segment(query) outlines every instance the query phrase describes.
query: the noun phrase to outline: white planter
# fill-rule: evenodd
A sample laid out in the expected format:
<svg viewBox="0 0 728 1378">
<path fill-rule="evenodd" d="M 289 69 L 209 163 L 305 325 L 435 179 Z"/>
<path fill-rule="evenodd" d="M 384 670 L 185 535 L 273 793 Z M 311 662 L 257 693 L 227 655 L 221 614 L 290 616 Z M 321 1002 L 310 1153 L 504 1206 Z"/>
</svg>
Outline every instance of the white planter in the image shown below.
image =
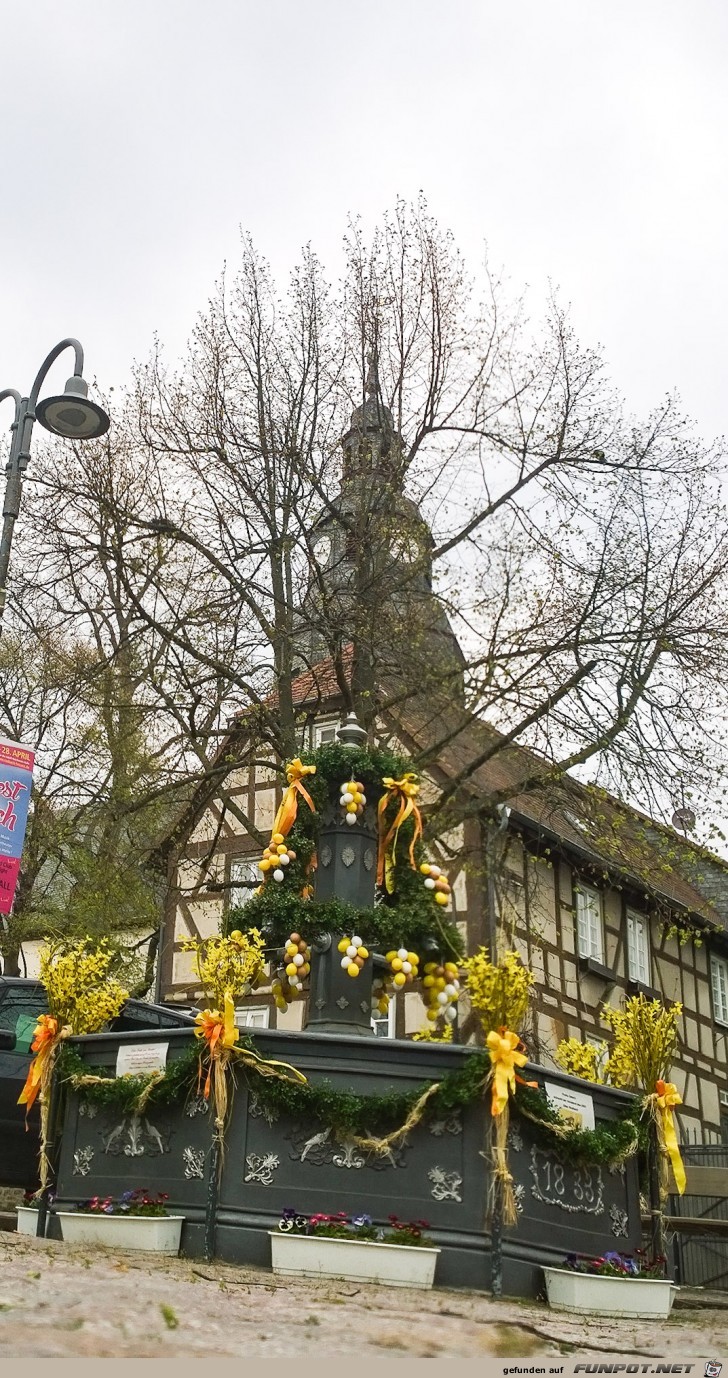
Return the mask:
<svg viewBox="0 0 728 1378">
<path fill-rule="evenodd" d="M 101 1213 L 69 1212 L 58 1212 L 63 1240 L 68 1243 L 95 1244 L 121 1249 L 161 1252 L 177 1254 L 179 1250 L 182 1225 L 185 1217 L 172 1215 L 161 1216 L 108 1215 Z"/>
<path fill-rule="evenodd" d="M 611 1317 L 622 1317 L 640 1319 L 668 1319 L 678 1288 L 668 1280 L 645 1278 L 626 1278 L 583 1274 L 567 1269 L 543 1267 L 549 1306 L 554 1310 L 584 1312 Z"/>
<path fill-rule="evenodd" d="M 354 1281 L 366 1281 L 400 1287 L 432 1288 L 440 1248 L 397 1245 L 375 1242 L 300 1235 L 290 1232 L 270 1231 L 273 1272 L 288 1276 L 330 1277 Z"/>
<path fill-rule="evenodd" d="M 38 1210 L 34 1208 L 21 1206 L 17 1208 L 17 1219 L 16 1232 L 23 1235 L 35 1237 L 37 1232 L 38 1216 Z"/>
</svg>

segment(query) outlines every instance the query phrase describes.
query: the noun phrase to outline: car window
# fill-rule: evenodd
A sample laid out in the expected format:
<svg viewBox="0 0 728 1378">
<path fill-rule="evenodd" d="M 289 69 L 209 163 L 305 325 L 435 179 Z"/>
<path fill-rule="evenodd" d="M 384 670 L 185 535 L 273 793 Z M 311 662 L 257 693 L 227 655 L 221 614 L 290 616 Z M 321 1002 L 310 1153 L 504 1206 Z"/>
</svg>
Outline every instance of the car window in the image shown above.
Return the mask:
<svg viewBox="0 0 728 1378">
<path fill-rule="evenodd" d="M 16 1037 L 16 1051 L 20 1053 L 29 1052 L 38 1015 L 47 1011 L 47 1001 L 42 987 L 30 988 L 26 987 L 16 990 L 6 988 L 0 1001 L 0 1028 L 12 1031 Z"/>
</svg>

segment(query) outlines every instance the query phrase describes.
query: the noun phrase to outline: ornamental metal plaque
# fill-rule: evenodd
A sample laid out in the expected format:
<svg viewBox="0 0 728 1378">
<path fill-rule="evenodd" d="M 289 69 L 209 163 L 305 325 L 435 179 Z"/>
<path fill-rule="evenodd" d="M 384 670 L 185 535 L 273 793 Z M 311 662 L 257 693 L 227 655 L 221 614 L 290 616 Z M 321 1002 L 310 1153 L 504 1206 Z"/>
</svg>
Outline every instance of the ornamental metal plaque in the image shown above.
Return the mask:
<svg viewBox="0 0 728 1378">
<path fill-rule="evenodd" d="M 533 1183 L 531 1191 L 533 1197 L 544 1204 L 554 1206 L 570 1214 L 588 1214 L 599 1215 L 604 1213 L 602 1166 L 587 1167 L 561 1163 L 553 1154 L 543 1152 L 534 1146 L 531 1151 L 530 1168 Z"/>
</svg>

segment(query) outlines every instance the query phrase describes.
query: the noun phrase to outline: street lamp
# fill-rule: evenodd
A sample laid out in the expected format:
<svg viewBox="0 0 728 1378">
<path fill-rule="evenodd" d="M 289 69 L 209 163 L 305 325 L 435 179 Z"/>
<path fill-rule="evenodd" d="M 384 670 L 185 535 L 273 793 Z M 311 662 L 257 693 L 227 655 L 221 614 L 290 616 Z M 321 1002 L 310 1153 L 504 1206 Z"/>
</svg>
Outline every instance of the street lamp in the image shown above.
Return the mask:
<svg viewBox="0 0 728 1378">
<path fill-rule="evenodd" d="M 9 460 L 6 469 L 7 478 L 3 506 L 3 526 L 0 541 L 0 630 L 5 609 L 7 577 L 15 520 L 19 514 L 22 489 L 22 478 L 30 457 L 30 440 L 35 419 L 52 433 L 66 438 L 80 440 L 96 438 L 104 434 L 110 426 L 109 417 L 98 404 L 88 399 L 88 386 L 82 376 L 84 358 L 82 346 L 74 338 L 66 338 L 54 347 L 43 362 L 28 397 L 23 398 L 15 389 L 0 390 L 0 402 L 11 397 L 15 404 L 15 418 L 11 428 L 12 436 Z M 63 394 L 39 400 L 39 392 L 50 368 L 65 348 L 73 348 L 75 356 L 74 376 L 67 380 Z"/>
</svg>

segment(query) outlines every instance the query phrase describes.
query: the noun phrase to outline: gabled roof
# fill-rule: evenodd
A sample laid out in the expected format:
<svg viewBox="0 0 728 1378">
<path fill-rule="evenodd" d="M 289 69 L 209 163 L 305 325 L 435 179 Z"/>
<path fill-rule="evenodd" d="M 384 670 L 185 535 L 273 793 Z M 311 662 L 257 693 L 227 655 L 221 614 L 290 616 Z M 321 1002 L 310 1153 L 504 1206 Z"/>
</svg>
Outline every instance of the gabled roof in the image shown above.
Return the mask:
<svg viewBox="0 0 728 1378">
<path fill-rule="evenodd" d="M 703 919 L 708 924 L 725 927 L 728 916 L 728 867 L 717 857 L 600 788 L 583 784 L 570 775 L 549 779 L 550 761 L 533 751 L 511 745 L 499 747 L 503 735 L 486 723 L 476 720 L 450 703 L 426 710 L 410 702 L 396 715 L 412 749 L 429 758 L 445 782 L 467 775 L 462 794 L 485 801 L 501 794 L 511 809 L 513 821 L 564 846 L 586 864 L 632 883 L 635 888 Z M 495 753 L 472 770 L 473 764 L 491 751 Z"/>
</svg>

